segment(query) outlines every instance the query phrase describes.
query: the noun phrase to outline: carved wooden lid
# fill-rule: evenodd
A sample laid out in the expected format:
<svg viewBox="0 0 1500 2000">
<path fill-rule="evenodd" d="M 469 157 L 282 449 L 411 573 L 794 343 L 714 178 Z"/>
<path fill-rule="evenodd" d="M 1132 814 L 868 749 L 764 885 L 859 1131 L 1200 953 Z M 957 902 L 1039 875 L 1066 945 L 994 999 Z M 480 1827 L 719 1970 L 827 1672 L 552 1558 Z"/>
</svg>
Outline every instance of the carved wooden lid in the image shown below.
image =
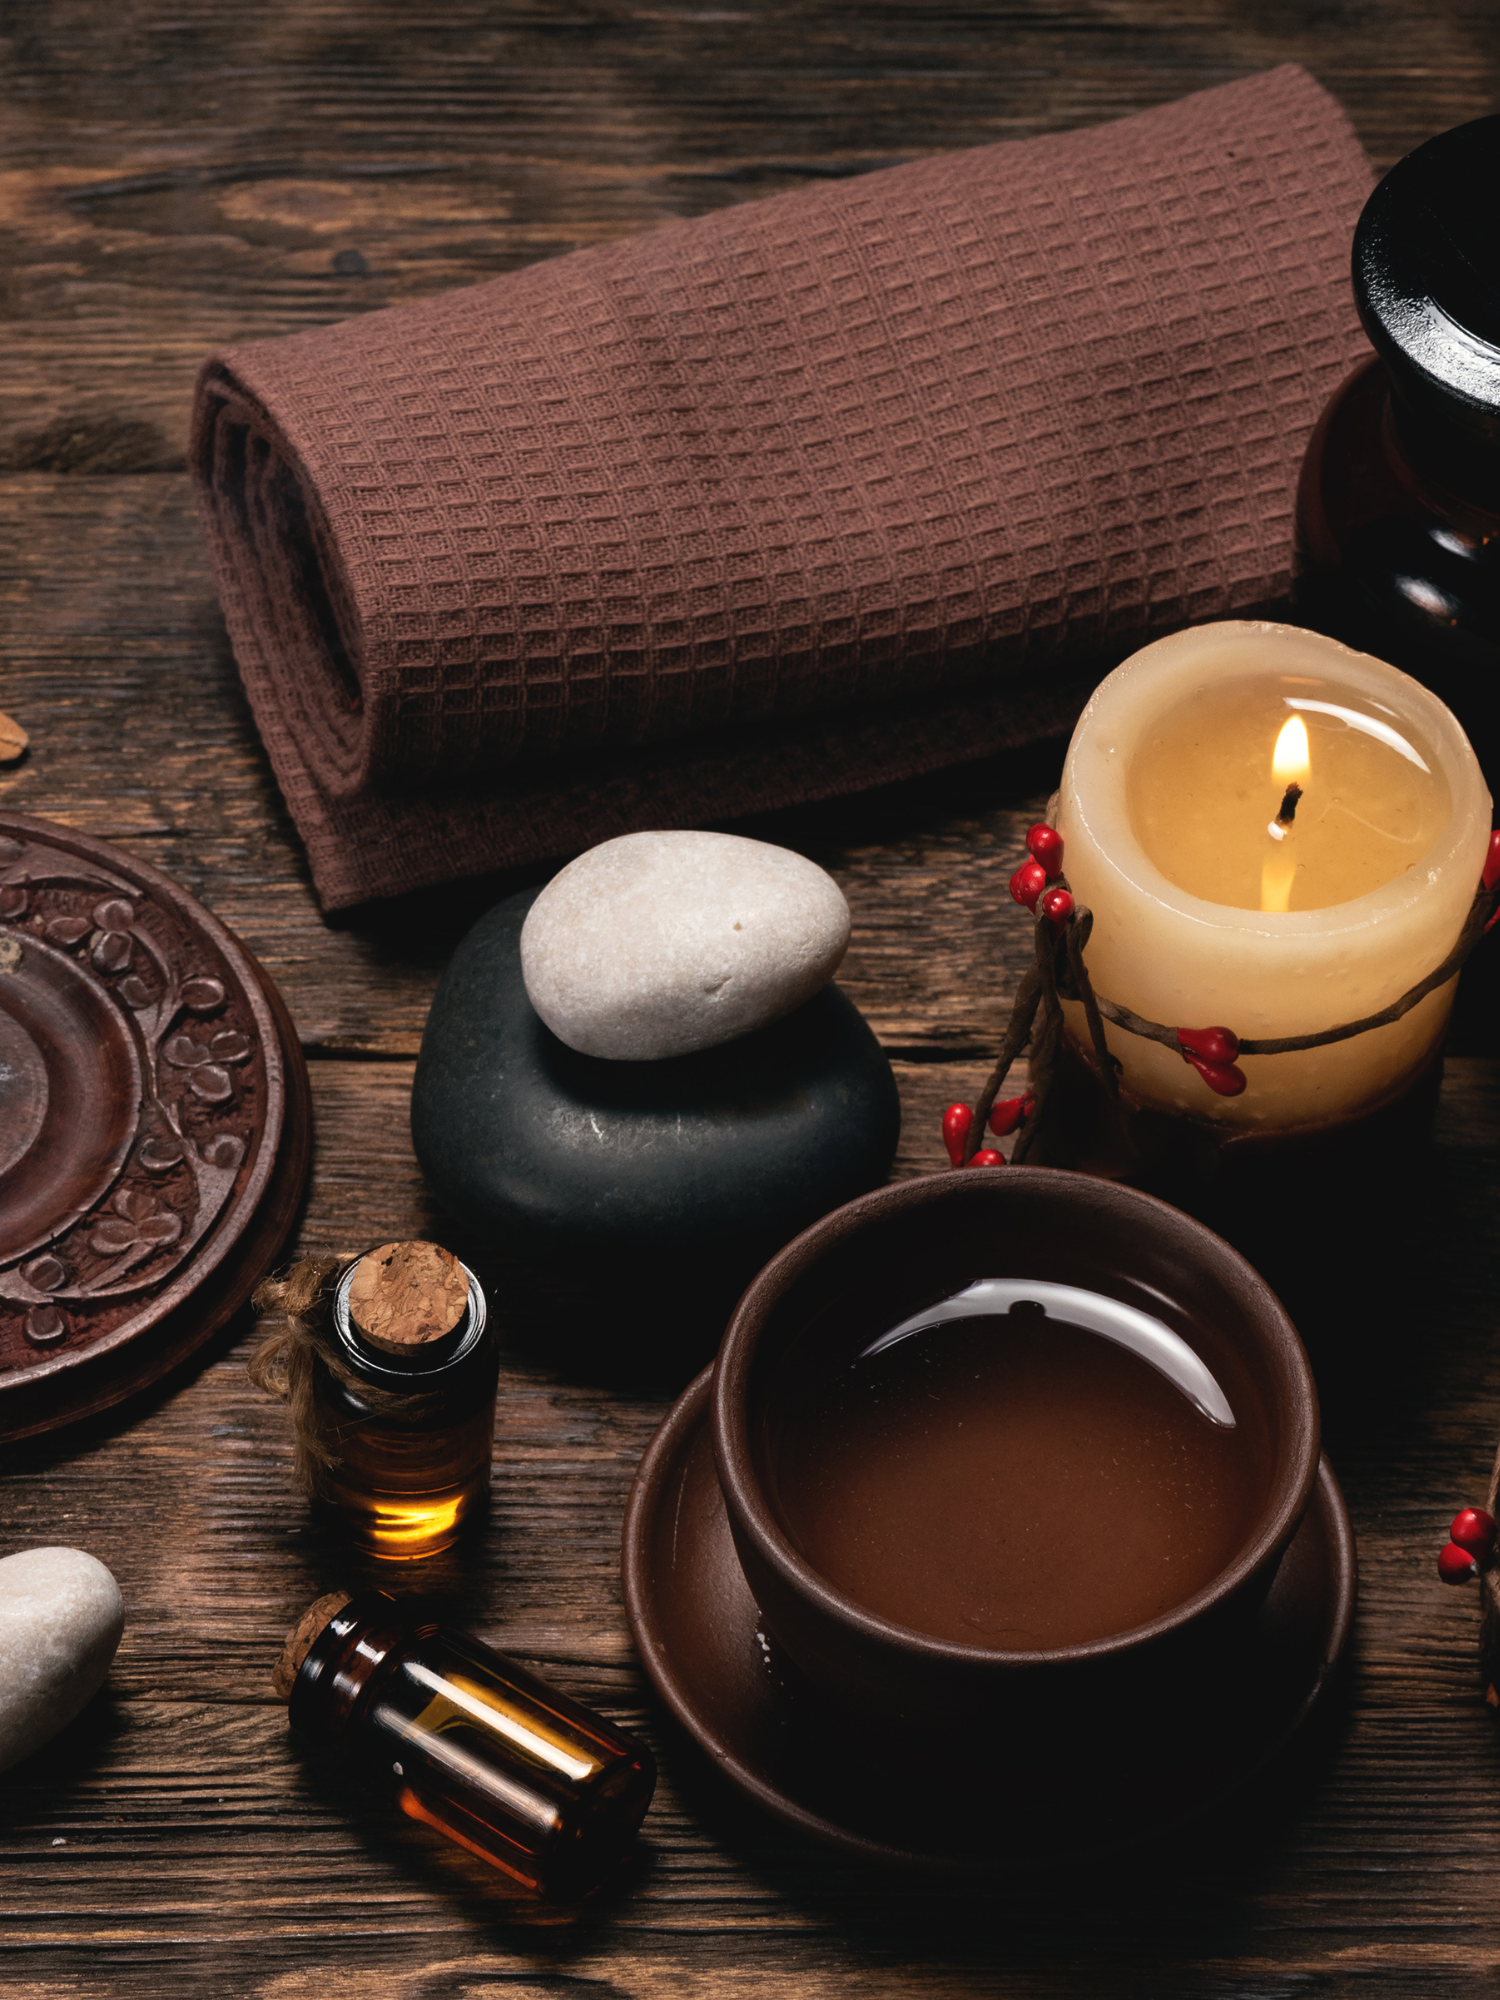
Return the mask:
<svg viewBox="0 0 1500 2000">
<path fill-rule="evenodd" d="M 306 1074 L 293 1030 L 274 987 L 231 933 L 165 875 L 103 842 L 42 820 L 0 813 L 0 1439 L 29 1435 L 107 1406 L 163 1374 L 234 1312 L 281 1250 L 305 1184 L 309 1144 Z"/>
</svg>

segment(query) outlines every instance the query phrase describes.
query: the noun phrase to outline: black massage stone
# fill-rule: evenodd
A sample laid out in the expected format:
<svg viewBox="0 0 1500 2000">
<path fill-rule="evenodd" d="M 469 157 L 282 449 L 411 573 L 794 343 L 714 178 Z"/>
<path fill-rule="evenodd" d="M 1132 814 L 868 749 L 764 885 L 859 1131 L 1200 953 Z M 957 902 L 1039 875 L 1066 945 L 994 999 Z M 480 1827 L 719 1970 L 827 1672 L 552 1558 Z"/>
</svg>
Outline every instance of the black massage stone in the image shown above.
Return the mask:
<svg viewBox="0 0 1500 2000">
<path fill-rule="evenodd" d="M 524 989 L 518 948 L 522 923 L 537 891 L 529 890 L 499 903 L 466 935 L 443 978 L 426 1026 L 413 1088 L 412 1131 L 417 1157 L 433 1190 L 486 1244 L 527 1258 L 574 1252 L 616 1254 L 634 1264 L 676 1253 L 712 1258 L 726 1280 L 742 1284 L 772 1252 L 829 1210 L 886 1181 L 899 1135 L 899 1102 L 890 1064 L 856 1006 L 832 983 L 784 1019 L 712 1049 L 657 1061 L 612 1061 L 577 1053 L 558 1040 L 535 1013 Z"/>
</svg>

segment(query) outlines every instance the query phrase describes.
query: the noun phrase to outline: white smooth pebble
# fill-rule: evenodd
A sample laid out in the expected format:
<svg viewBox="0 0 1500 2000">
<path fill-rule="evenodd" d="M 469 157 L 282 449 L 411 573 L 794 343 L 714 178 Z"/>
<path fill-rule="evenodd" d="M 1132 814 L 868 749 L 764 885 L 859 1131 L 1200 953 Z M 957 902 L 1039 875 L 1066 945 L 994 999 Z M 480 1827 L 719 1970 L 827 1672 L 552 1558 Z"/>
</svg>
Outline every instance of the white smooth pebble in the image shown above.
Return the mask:
<svg viewBox="0 0 1500 2000">
<path fill-rule="evenodd" d="M 849 908 L 839 888 L 818 865 L 788 850 L 739 836 L 697 831 L 662 831 L 621 836 L 584 853 L 547 883 L 526 917 L 520 944 L 523 979 L 533 1007 L 560 1041 L 583 1053 L 618 1060 L 656 1060 L 723 1044 L 790 1013 L 827 983 L 843 958 L 850 932 Z"/>
<path fill-rule="evenodd" d="M 0 1772 L 32 1754 L 75 1718 L 104 1682 L 124 1628 L 124 1603 L 117 1583 L 106 1565 L 81 1550 L 61 1547 L 27 1549 L 0 1560 Z"/>
</svg>

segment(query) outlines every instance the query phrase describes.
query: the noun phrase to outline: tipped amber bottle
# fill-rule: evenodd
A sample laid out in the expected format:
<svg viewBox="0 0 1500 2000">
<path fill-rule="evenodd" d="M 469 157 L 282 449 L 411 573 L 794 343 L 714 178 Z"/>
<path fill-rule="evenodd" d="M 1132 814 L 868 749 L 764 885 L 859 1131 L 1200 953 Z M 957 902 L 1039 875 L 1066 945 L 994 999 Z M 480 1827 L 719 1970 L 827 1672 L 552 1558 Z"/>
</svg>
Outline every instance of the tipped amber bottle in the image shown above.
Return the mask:
<svg viewBox="0 0 1500 2000">
<path fill-rule="evenodd" d="M 351 1598 L 340 1592 L 317 1600 L 290 1636 L 274 1677 L 294 1728 L 311 1739 L 338 1739 L 352 1760 L 408 1814 L 488 1862 L 531 1892 L 576 1898 L 597 1886 L 628 1851 L 650 1802 L 657 1776 L 650 1752 L 639 1742 L 470 1636 L 445 1630 L 437 1621 L 380 1590 Z"/>
<path fill-rule="evenodd" d="M 339 1509 L 359 1550 L 388 1559 L 424 1558 L 449 1547 L 488 1498 L 499 1356 L 480 1285 L 458 1260 L 434 1244 L 387 1244 L 345 1268 L 333 1288 L 327 1356 L 315 1364 L 312 1424 L 319 1494 Z"/>
</svg>

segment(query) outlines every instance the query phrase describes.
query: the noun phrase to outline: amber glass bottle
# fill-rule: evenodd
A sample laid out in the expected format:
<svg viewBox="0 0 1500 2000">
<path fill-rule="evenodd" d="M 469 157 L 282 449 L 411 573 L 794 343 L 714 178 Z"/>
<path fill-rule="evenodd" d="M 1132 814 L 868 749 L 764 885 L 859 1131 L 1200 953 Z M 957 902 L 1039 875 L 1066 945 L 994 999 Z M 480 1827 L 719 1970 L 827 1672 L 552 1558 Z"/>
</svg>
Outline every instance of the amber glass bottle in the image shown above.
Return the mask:
<svg viewBox="0 0 1500 2000">
<path fill-rule="evenodd" d="M 1358 311 L 1377 353 L 1342 385 L 1321 418 L 1306 454 L 1298 495 L 1299 607 L 1304 621 L 1392 662 L 1433 688 L 1453 709 L 1476 748 L 1493 791 L 1500 779 L 1500 241 L 1491 194 L 1500 170 L 1500 115 L 1444 133 L 1406 157 L 1380 182 L 1361 215 L 1354 240 L 1353 279 Z"/>
<path fill-rule="evenodd" d="M 427 1557 L 451 1545 L 488 1498 L 499 1358 L 481 1287 L 465 1267 L 436 1245 L 385 1245 L 345 1269 L 333 1290 L 331 1337 L 340 1373 L 318 1362 L 313 1405 L 313 1432 L 327 1459 L 318 1472 L 318 1492 L 340 1511 L 356 1545 L 365 1553 L 396 1560 Z"/>
<path fill-rule="evenodd" d="M 490 1863 L 530 1891 L 575 1898 L 598 1886 L 629 1849 L 650 1802 L 657 1773 L 646 1747 L 470 1636 L 456 1633 L 380 1590 L 349 1598 L 340 1593 L 317 1601 L 290 1636 L 275 1677 L 294 1728 L 313 1739 L 339 1738 L 355 1764 L 392 1795 L 402 1810 Z"/>
</svg>

